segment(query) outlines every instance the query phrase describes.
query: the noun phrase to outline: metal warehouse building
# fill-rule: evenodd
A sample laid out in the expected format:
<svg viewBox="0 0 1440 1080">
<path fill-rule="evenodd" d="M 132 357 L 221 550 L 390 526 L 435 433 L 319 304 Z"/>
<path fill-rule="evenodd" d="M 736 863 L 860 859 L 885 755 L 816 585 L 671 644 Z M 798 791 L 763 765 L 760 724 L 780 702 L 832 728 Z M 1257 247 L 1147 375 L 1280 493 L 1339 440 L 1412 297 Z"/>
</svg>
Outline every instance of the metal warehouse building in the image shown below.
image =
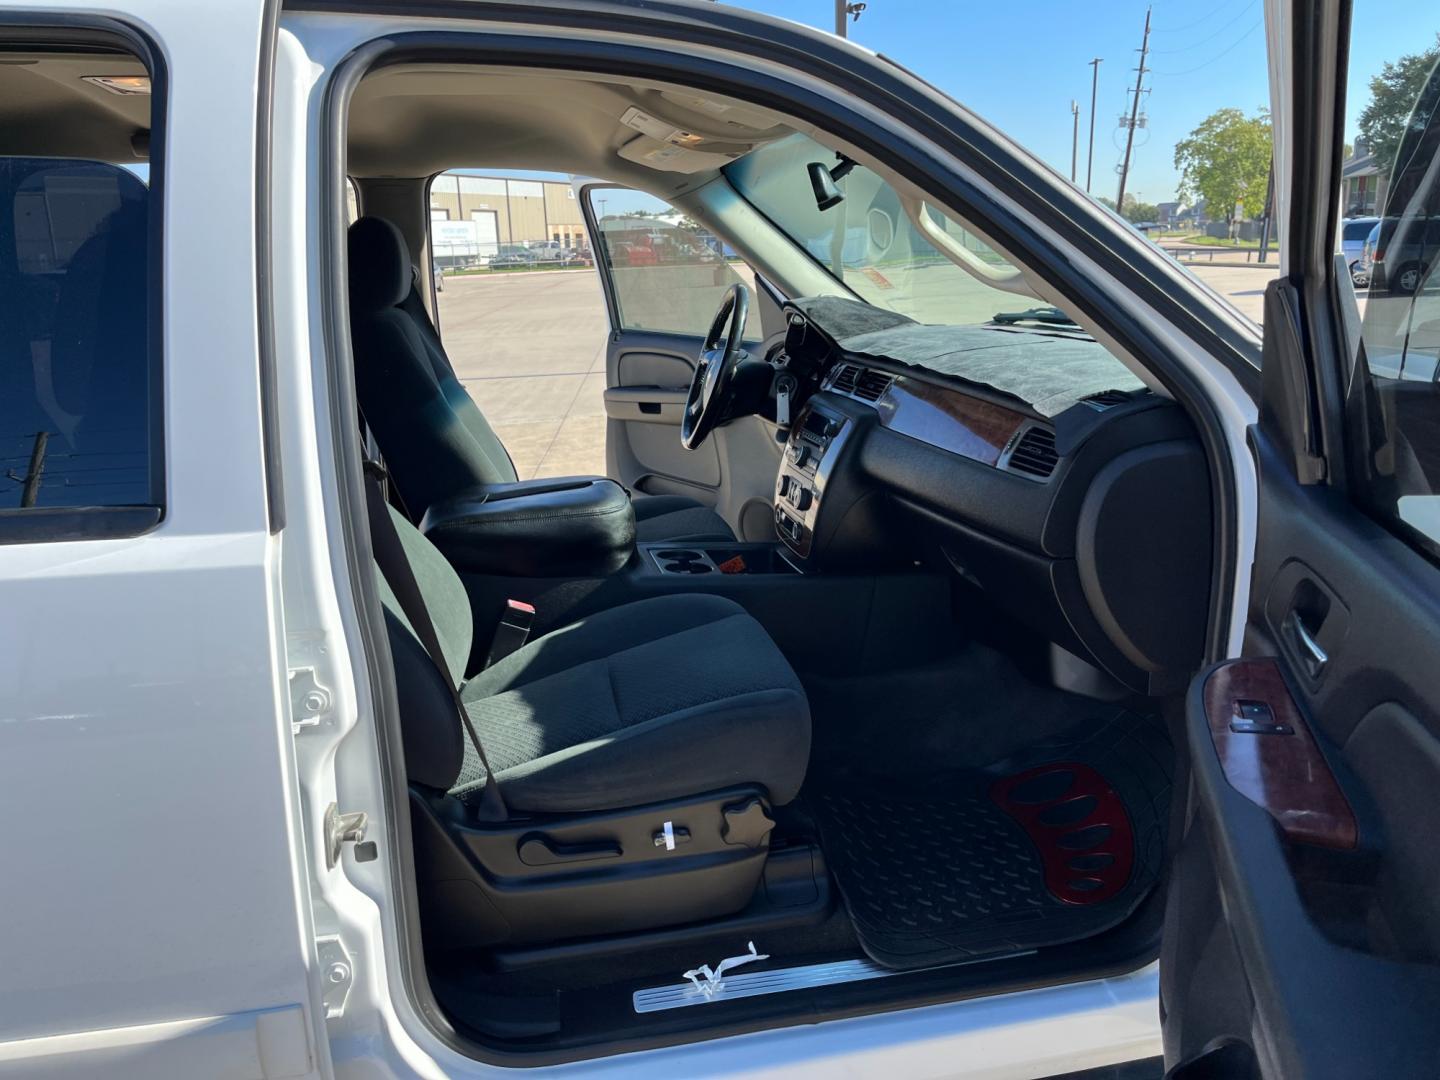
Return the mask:
<svg viewBox="0 0 1440 1080">
<path fill-rule="evenodd" d="M 441 265 L 456 265 L 494 256 L 502 250 L 551 242 L 579 251 L 589 248 L 580 203 L 568 181 L 445 173 L 435 177 L 429 194 L 435 259 Z"/>
</svg>

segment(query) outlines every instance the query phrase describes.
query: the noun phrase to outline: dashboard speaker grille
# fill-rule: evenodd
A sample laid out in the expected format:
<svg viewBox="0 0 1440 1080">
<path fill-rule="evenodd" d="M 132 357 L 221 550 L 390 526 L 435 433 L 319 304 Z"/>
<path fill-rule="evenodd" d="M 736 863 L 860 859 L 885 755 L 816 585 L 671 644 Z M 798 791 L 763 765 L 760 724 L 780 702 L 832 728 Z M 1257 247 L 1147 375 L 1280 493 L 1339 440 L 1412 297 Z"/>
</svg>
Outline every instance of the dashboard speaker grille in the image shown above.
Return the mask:
<svg viewBox="0 0 1440 1080">
<path fill-rule="evenodd" d="M 1048 428 L 1033 426 L 1026 430 L 1014 447 L 1006 464 L 1009 469 L 1042 478 L 1047 478 L 1053 474 L 1058 463 L 1054 432 Z"/>
</svg>

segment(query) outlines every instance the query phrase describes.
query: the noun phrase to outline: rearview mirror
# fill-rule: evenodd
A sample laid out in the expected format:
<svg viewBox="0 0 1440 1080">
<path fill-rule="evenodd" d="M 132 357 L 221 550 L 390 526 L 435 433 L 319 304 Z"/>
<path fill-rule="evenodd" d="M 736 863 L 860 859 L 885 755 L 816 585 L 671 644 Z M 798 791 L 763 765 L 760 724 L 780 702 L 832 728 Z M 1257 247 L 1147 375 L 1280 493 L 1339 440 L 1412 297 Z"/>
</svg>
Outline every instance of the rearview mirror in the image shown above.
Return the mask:
<svg viewBox="0 0 1440 1080">
<path fill-rule="evenodd" d="M 825 211 L 841 203 L 845 197 L 844 192 L 840 190 L 829 168 L 823 162 L 812 162 L 806 165 L 818 209 Z"/>
</svg>

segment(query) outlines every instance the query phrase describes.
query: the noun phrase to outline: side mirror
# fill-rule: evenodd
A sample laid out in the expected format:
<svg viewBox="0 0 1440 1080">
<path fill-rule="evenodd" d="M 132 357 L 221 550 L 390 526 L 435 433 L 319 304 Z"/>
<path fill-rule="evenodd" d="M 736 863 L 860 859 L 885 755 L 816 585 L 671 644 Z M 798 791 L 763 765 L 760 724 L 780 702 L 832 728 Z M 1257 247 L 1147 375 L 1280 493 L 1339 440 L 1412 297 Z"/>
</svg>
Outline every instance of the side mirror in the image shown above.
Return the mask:
<svg viewBox="0 0 1440 1080">
<path fill-rule="evenodd" d="M 812 162 L 806 165 L 818 209 L 824 212 L 844 201 L 845 195 L 839 188 L 829 168 L 823 162 Z"/>
</svg>

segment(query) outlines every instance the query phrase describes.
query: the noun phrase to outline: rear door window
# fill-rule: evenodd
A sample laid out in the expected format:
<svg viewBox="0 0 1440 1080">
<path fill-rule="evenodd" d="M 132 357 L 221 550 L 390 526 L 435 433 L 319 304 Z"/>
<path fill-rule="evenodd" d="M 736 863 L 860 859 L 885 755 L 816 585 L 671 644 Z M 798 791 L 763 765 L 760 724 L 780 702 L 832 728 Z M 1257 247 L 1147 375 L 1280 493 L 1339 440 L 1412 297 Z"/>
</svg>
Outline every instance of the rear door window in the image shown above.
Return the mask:
<svg viewBox="0 0 1440 1080">
<path fill-rule="evenodd" d="M 33 157 L 0 157 L 0 521 L 12 513 L 50 509 L 160 505 L 159 455 L 152 451 L 160 422 L 151 405 L 159 366 L 150 330 L 149 190 L 137 173 L 105 162 Z"/>
</svg>

